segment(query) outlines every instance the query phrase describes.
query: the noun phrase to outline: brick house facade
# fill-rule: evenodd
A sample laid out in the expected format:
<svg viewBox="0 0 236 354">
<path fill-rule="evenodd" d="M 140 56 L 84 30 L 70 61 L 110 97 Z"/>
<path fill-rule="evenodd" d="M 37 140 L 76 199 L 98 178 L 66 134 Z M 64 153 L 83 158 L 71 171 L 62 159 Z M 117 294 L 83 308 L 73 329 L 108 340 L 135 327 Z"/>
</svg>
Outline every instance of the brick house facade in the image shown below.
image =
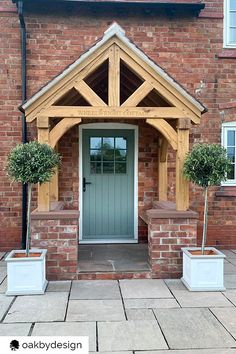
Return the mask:
<svg viewBox="0 0 236 354">
<path fill-rule="evenodd" d="M 163 69 L 194 98 L 207 108 L 207 112 L 202 115 L 199 125 L 191 124 L 190 135 L 190 147 L 197 142 L 221 143 L 222 123 L 235 122 L 236 104 L 236 49 L 225 47 L 223 36 L 224 0 L 205 0 L 205 7 L 199 12 L 165 9 L 149 11 L 148 4 L 144 11 L 135 7 L 130 10 L 121 10 L 117 7 L 108 7 L 105 13 L 98 8 L 95 13 L 91 7 L 59 4 L 57 9 L 50 5 L 48 9 L 44 3 L 41 7 L 31 6 L 25 1 L 25 19 L 27 31 L 27 98 L 32 96 L 96 43 L 114 20 L 125 30 L 125 35 L 152 60 Z M 1 61 L 0 96 L 0 123 L 1 151 L 0 158 L 1 166 L 5 165 L 6 157 L 11 148 L 21 141 L 21 113 L 18 108 L 21 103 L 21 57 L 20 34 L 16 5 L 9 0 L 3 0 L 0 6 L 1 39 L 0 44 Z M 155 248 L 157 233 L 166 229 L 152 230 L 159 217 L 151 215 L 142 217 L 144 211 L 154 208 L 159 199 L 160 187 L 161 182 L 158 178 L 158 154 L 160 134 L 143 119 L 123 119 L 119 121 L 139 126 L 138 146 L 138 234 L 139 242 L 147 242 L 149 232 L 151 263 L 160 256 L 160 247 Z M 77 247 L 77 236 L 74 229 L 78 222 L 78 215 L 73 215 L 65 222 L 57 218 L 46 226 L 36 217 L 33 232 L 36 246 L 42 246 L 42 239 L 47 247 L 52 247 L 51 254 L 57 254 L 56 258 L 50 255 L 50 278 L 74 278 L 77 264 L 77 256 L 74 248 L 70 250 L 71 244 Z M 223 248 L 236 247 L 236 186 L 230 185 L 210 189 L 208 244 Z M 58 179 L 58 200 L 63 202 L 65 210 L 79 210 L 79 133 L 78 126 L 74 126 L 60 138 L 58 150 L 63 157 Z M 0 172 L 1 180 L 0 218 L 1 222 L 0 237 L 0 250 L 4 251 L 20 247 L 21 239 L 21 186 L 10 183 L 3 168 Z M 172 225 L 162 236 L 163 252 L 172 253 L 172 258 L 176 258 L 176 266 L 180 263 L 180 247 L 176 244 L 189 245 L 194 244 L 196 224 L 194 213 L 181 221 L 182 216 L 162 220 L 161 225 L 166 223 Z M 203 191 L 195 186 L 190 185 L 190 209 L 199 213 L 198 232 L 198 243 L 200 242 L 203 216 Z M 176 168 L 175 152 L 169 147 L 168 152 L 168 201 L 175 202 L 176 184 L 175 186 Z M 172 272 L 169 260 L 156 275 L 179 275 L 178 265 Z M 37 139 L 37 128 L 34 121 L 28 125 L 28 140 Z M 179 232 L 179 238 L 186 239 L 182 243 L 168 244 L 166 238 Z M 49 242 L 49 233 L 57 240 L 63 240 L 59 246 Z M 185 1 L 166 1 L 166 3 L 173 3 L 185 4 Z M 189 5 L 199 4 L 199 1 L 189 1 Z M 37 190 L 33 206 L 37 207 Z M 97 122 L 97 119 L 89 119 L 87 123 Z M 64 267 L 64 277 L 58 273 Z M 149 219 L 149 231 L 147 225 Z"/>
</svg>

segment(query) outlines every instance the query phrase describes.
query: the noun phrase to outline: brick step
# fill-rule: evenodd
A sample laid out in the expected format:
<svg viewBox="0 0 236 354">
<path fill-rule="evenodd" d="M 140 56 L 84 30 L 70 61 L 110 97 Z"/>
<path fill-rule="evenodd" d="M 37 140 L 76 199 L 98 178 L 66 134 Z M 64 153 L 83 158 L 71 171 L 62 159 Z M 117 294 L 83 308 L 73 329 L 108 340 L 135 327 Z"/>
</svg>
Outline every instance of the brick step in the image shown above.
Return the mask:
<svg viewBox="0 0 236 354">
<path fill-rule="evenodd" d="M 152 276 L 151 271 L 148 271 L 144 272 L 89 272 L 79 272 L 77 275 L 77 279 L 80 280 L 104 280 L 102 279 L 111 280 L 130 279 L 148 279 L 152 278 Z"/>
</svg>

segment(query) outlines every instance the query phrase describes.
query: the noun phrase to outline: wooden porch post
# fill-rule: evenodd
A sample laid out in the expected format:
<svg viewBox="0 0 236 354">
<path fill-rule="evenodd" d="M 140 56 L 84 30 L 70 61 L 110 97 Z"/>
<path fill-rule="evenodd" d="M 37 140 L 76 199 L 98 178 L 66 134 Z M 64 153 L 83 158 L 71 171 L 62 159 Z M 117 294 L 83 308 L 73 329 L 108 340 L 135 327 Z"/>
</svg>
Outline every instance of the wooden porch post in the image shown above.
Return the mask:
<svg viewBox="0 0 236 354">
<path fill-rule="evenodd" d="M 158 184 L 159 186 L 159 200 L 162 201 L 167 201 L 167 188 L 168 184 L 167 179 L 167 156 L 168 142 L 163 136 L 160 141 L 159 152 L 158 156 L 159 180 Z"/>
<path fill-rule="evenodd" d="M 47 182 L 43 184 L 42 185 L 38 184 L 38 211 L 49 211 L 50 209 L 50 197 L 49 182 Z M 45 143 L 49 144 L 49 118 L 40 116 L 37 119 L 38 137 L 38 141 L 41 143 Z"/>
<path fill-rule="evenodd" d="M 189 119 L 179 119 L 177 129 L 177 134 L 178 148 L 176 154 L 176 209 L 183 211 L 189 209 L 189 183 L 184 177 L 182 172 L 183 168 L 184 160 L 189 150 L 189 134 L 190 124 L 191 124 Z"/>
<path fill-rule="evenodd" d="M 50 182 L 49 182 L 50 200 L 51 201 L 58 201 L 59 196 L 58 183 L 58 167 L 56 167 L 55 172 L 55 173 L 52 177 Z M 57 153 L 58 151 L 58 145 L 57 143 L 54 149 Z"/>
</svg>

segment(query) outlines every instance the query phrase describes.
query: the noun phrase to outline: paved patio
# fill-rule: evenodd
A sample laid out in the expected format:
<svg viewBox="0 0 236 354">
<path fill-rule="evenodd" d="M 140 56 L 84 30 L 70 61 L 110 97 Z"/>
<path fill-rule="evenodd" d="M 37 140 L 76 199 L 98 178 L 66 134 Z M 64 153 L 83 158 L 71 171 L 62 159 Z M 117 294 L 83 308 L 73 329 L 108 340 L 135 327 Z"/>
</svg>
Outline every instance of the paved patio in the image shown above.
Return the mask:
<svg viewBox="0 0 236 354">
<path fill-rule="evenodd" d="M 179 280 L 131 280 L 109 281 L 102 280 L 84 281 L 70 281 L 50 282 L 44 295 L 9 297 L 4 296 L 6 285 L 6 267 L 4 261 L 0 261 L 0 335 L 28 335 L 32 336 L 41 335 L 88 335 L 90 343 L 90 352 L 134 354 L 163 354 L 167 353 L 178 354 L 236 354 L 236 250 L 225 251 L 227 258 L 225 266 L 227 291 L 223 292 L 208 292 L 194 293 L 188 292 Z"/>
</svg>

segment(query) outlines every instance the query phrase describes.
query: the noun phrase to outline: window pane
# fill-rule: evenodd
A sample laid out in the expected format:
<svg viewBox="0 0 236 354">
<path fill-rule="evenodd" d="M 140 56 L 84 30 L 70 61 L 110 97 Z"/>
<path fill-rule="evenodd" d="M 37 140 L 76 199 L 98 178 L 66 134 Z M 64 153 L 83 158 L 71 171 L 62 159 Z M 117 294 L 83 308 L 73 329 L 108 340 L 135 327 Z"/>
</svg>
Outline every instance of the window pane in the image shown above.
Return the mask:
<svg viewBox="0 0 236 354">
<path fill-rule="evenodd" d="M 91 162 L 90 165 L 90 170 L 91 174 L 101 174 L 101 162 Z"/>
<path fill-rule="evenodd" d="M 126 150 L 115 150 L 115 157 L 116 161 L 126 161 Z"/>
<path fill-rule="evenodd" d="M 227 150 L 227 154 L 230 160 L 234 163 L 235 161 L 235 148 L 233 147 L 228 147 Z"/>
<path fill-rule="evenodd" d="M 230 0 L 230 10 L 236 10 L 236 0 Z"/>
<path fill-rule="evenodd" d="M 93 149 L 99 149 L 101 148 L 102 138 L 100 137 L 91 137 L 90 140 L 90 148 Z"/>
<path fill-rule="evenodd" d="M 229 42 L 232 43 L 236 43 L 236 28 L 230 28 L 229 31 Z"/>
<path fill-rule="evenodd" d="M 104 137 L 103 140 L 103 149 L 114 149 L 114 138 L 112 137 Z"/>
<path fill-rule="evenodd" d="M 118 149 L 126 149 L 127 147 L 126 138 L 118 137 L 120 138 L 115 138 L 115 147 Z"/>
<path fill-rule="evenodd" d="M 227 133 L 227 145 L 230 146 L 235 146 L 235 131 L 233 130 L 228 130 Z"/>
<path fill-rule="evenodd" d="M 231 12 L 230 15 L 230 21 L 229 22 L 230 26 L 234 27 L 235 25 L 236 27 L 236 12 Z"/>
<path fill-rule="evenodd" d="M 235 164 L 232 164 L 231 166 L 231 170 L 230 171 L 227 175 L 227 179 L 235 179 Z"/>
<path fill-rule="evenodd" d="M 122 173 L 126 173 L 126 163 L 118 162 L 120 163 L 116 163 L 115 168 L 115 172 L 118 174 Z"/>
<path fill-rule="evenodd" d="M 114 163 L 112 162 L 113 163 L 108 162 L 104 162 L 103 165 L 103 173 L 114 173 Z"/>
<path fill-rule="evenodd" d="M 90 160 L 93 161 L 101 161 L 101 150 L 90 150 Z"/>
</svg>

